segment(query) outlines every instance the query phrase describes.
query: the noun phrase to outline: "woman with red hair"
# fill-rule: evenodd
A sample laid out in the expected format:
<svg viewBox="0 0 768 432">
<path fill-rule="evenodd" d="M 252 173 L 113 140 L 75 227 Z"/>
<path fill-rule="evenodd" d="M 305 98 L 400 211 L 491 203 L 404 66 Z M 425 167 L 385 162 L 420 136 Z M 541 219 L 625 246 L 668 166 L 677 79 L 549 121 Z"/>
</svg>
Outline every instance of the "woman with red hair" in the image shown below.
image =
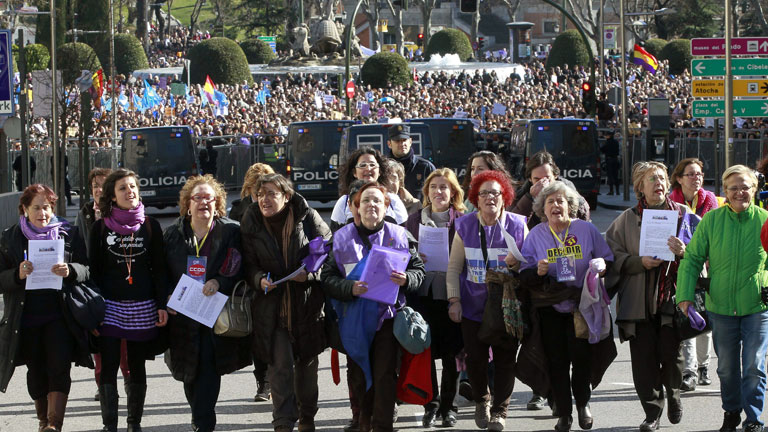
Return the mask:
<svg viewBox="0 0 768 432">
<path fill-rule="evenodd" d="M 494 431 L 504 430 L 507 409 L 515 378 L 514 371 L 518 340 L 511 337 L 502 343 L 485 343 L 478 338 L 487 296 L 486 274 L 491 284 L 501 274 L 519 270 L 519 262 L 513 256 L 510 250 L 513 240 L 517 249 L 521 249 L 528 230 L 525 217 L 503 210 L 514 201 L 514 192 L 507 176 L 501 172 L 488 170 L 473 176 L 469 191 L 469 200 L 478 210 L 456 220 L 455 225 L 456 234 L 453 239 L 447 273 L 447 295 L 449 299 L 449 317 L 456 322 L 460 322 L 465 346 L 467 369 L 475 403 L 475 423 L 479 428 Z M 493 402 L 488 387 L 488 373 L 489 347 L 493 348 L 495 368 Z"/>
</svg>

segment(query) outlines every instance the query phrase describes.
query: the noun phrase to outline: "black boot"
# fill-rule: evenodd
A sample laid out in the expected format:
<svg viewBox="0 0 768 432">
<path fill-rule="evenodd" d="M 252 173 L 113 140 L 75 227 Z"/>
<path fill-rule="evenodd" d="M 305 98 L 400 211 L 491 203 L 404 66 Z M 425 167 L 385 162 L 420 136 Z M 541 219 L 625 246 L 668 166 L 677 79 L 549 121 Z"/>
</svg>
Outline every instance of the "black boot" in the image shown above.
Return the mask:
<svg viewBox="0 0 768 432">
<path fill-rule="evenodd" d="M 126 385 L 127 393 L 127 408 L 128 413 L 127 420 L 127 432 L 141 432 L 142 430 L 140 425 L 142 418 L 147 387 L 146 384 L 138 384 L 130 383 Z"/>
<path fill-rule="evenodd" d="M 39 421 L 39 426 L 38 431 L 41 432 L 47 427 L 48 423 L 48 419 L 47 415 L 48 411 L 48 401 L 47 396 L 35 400 L 35 405 L 37 417 Z"/>
<path fill-rule="evenodd" d="M 118 395 L 116 386 L 113 384 L 107 384 L 99 386 L 101 412 L 103 425 L 104 425 L 102 432 L 117 432 L 118 412 Z"/>
</svg>

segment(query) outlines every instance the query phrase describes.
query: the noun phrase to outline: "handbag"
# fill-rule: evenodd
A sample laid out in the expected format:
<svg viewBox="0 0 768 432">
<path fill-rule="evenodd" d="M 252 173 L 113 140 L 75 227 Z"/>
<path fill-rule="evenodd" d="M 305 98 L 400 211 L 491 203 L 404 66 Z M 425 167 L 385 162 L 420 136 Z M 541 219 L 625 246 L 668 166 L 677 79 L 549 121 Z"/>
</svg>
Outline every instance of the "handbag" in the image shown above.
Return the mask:
<svg viewBox="0 0 768 432">
<path fill-rule="evenodd" d="M 252 296 L 250 288 L 243 279 L 236 284 L 231 296 L 227 300 L 214 325 L 213 329 L 215 334 L 222 337 L 232 337 L 236 338 L 248 336 L 252 331 L 252 325 L 251 308 Z"/>
<path fill-rule="evenodd" d="M 106 306 L 105 301 L 94 284 L 90 281 L 76 283 L 72 285 L 68 285 L 63 294 L 66 305 L 68 309 L 79 326 L 88 331 L 96 329 L 104 321 Z"/>
<path fill-rule="evenodd" d="M 504 294 L 504 283 L 508 280 L 505 274 L 489 270 L 486 272 L 486 282 L 488 293 L 480 326 L 477 336 L 482 343 L 490 345 L 502 345 L 513 341 L 514 337 L 508 332 L 505 320 L 503 304 Z"/>
<path fill-rule="evenodd" d="M 398 310 L 393 323 L 393 332 L 395 337 L 403 348 L 411 354 L 420 354 L 431 346 L 431 334 L 429 325 L 420 314 L 411 308 L 406 306 Z"/>
<path fill-rule="evenodd" d="M 697 313 L 702 316 L 706 322 L 706 326 L 701 330 L 697 330 L 691 326 L 689 318 L 676 306 L 674 313 L 674 327 L 677 334 L 677 338 L 681 341 L 693 338 L 712 330 L 711 324 L 708 318 L 705 307 L 706 289 L 704 286 L 708 286 L 708 283 L 699 282 L 694 292 L 693 306 Z M 700 281 L 705 278 L 699 278 Z M 704 279 L 708 282 L 710 280 Z"/>
</svg>

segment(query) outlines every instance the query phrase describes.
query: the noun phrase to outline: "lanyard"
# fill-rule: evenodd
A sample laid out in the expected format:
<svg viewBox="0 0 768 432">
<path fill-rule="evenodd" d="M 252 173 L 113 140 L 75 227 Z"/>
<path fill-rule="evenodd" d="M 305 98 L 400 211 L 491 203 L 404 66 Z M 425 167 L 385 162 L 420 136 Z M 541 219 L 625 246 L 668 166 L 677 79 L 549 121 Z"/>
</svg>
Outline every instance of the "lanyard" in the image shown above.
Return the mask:
<svg viewBox="0 0 768 432">
<path fill-rule="evenodd" d="M 124 254 L 126 258 L 126 265 L 128 276 L 124 279 L 128 280 L 129 285 L 132 285 L 132 281 L 133 282 L 131 273 L 132 267 L 132 254 L 134 239 L 134 234 L 131 234 L 131 237 L 129 249 L 130 252 L 126 252 L 125 247 L 123 242 L 121 240 L 121 246 L 123 250 Z"/>
<path fill-rule="evenodd" d="M 204 245 L 205 242 L 209 234 L 212 229 L 213 225 L 211 225 L 211 227 L 198 245 L 197 237 L 193 231 L 194 246 L 195 244 L 196 253 L 196 257 L 200 258 L 199 257 L 200 255 L 200 251 Z"/>
<path fill-rule="evenodd" d="M 567 239 L 570 226 L 570 219 L 568 225 L 568 226 L 565 231 L 563 239 L 561 240 L 557 233 L 553 230 L 552 226 L 548 224 L 550 230 L 552 234 L 555 238 L 558 244 L 562 245 L 562 248 L 558 248 L 561 250 L 561 253 L 564 253 L 565 247 L 566 247 L 565 242 Z"/>
<path fill-rule="evenodd" d="M 695 193 L 694 197 L 690 204 L 690 206 L 694 213 L 696 213 L 697 206 L 698 202 L 698 193 Z"/>
<path fill-rule="evenodd" d="M 483 255 L 485 267 L 487 270 L 488 266 L 488 255 L 486 239 L 485 232 L 481 221 L 477 221 L 479 222 L 479 234 L 481 241 L 481 247 Z M 492 228 L 490 234 L 491 240 L 492 242 L 494 236 L 496 227 L 499 225 L 498 219 L 496 223 Z"/>
</svg>

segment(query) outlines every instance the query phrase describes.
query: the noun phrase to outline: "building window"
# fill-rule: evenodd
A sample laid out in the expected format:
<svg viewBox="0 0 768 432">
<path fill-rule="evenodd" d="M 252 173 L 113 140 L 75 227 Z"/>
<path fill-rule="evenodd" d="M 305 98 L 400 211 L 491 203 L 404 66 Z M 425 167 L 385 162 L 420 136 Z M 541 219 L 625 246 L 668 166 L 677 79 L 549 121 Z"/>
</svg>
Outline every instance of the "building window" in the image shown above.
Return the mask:
<svg viewBox="0 0 768 432">
<path fill-rule="evenodd" d="M 543 32 L 549 34 L 558 33 L 559 27 L 558 23 L 555 21 L 544 21 L 543 24 Z"/>
</svg>

